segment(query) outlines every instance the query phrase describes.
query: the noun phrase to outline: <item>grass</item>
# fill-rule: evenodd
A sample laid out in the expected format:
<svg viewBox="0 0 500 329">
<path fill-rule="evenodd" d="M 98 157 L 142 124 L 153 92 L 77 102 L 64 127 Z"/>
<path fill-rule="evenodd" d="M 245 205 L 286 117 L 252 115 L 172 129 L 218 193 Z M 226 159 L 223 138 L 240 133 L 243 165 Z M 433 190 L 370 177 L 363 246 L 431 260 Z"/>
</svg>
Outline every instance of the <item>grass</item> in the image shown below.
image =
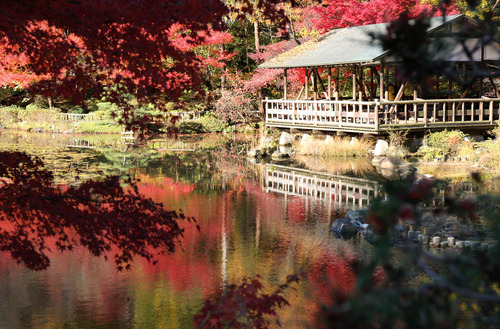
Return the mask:
<svg viewBox="0 0 500 329">
<path fill-rule="evenodd" d="M 75 130 L 76 133 L 119 133 L 123 131 L 123 126 L 119 125 L 108 120 L 100 120 L 102 121 L 86 122 L 81 122 L 76 125 Z"/>
<path fill-rule="evenodd" d="M 358 157 L 368 156 L 369 150 L 373 149 L 375 143 L 371 140 L 363 139 L 334 137 L 330 139 L 325 140 L 312 137 L 310 138 L 297 141 L 294 146 L 298 155 L 333 157 L 347 157 L 360 156 Z"/>
</svg>

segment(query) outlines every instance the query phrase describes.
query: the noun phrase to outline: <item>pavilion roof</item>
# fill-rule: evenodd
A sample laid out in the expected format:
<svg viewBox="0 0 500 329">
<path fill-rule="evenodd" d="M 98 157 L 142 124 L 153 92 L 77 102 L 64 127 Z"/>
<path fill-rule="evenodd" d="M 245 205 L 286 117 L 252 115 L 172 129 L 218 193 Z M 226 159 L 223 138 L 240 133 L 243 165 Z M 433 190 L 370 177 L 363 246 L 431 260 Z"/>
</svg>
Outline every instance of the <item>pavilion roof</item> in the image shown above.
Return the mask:
<svg viewBox="0 0 500 329">
<path fill-rule="evenodd" d="M 353 64 L 378 64 L 384 56 L 389 62 L 394 60 L 389 57 L 389 52 L 383 49 L 380 43 L 373 40 L 372 35 L 378 35 L 386 33 L 389 23 L 380 23 L 332 30 L 314 39 L 300 45 L 265 62 L 258 67 L 263 68 L 285 68 L 318 67 L 337 66 Z M 466 16 L 462 15 L 453 15 L 455 16 L 435 17 L 429 18 L 429 27 L 427 33 L 431 33 L 440 29 Z M 441 50 L 442 54 L 460 56 L 459 52 L 455 51 L 459 45 L 455 42 L 449 44 L 453 46 L 446 51 Z M 497 57 L 499 52 L 495 52 Z"/>
</svg>

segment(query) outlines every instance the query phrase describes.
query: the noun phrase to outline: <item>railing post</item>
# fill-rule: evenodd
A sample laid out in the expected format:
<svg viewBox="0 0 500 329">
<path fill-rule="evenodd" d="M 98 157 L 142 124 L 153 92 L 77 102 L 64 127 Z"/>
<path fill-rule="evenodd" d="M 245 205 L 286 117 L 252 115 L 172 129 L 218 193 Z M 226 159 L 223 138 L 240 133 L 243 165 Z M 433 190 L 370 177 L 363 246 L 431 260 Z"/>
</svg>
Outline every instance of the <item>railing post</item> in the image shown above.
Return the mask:
<svg viewBox="0 0 500 329">
<path fill-rule="evenodd" d="M 424 122 L 424 126 L 427 127 L 428 114 L 427 113 L 428 108 L 427 104 L 429 103 L 425 102 L 424 105 L 424 114 L 423 112 L 424 118 L 423 117 Z"/>
<path fill-rule="evenodd" d="M 379 127 L 379 103 L 377 103 L 375 107 L 375 130 L 378 131 Z"/>
<path fill-rule="evenodd" d="M 493 101 L 490 101 L 489 110 L 489 114 L 490 124 L 493 124 L 493 112 L 494 110 Z"/>
<path fill-rule="evenodd" d="M 314 112 L 315 116 L 315 121 L 314 125 L 317 126 L 318 124 L 318 103 L 316 99 L 314 102 L 314 104 L 313 108 L 315 113 Z"/>
</svg>

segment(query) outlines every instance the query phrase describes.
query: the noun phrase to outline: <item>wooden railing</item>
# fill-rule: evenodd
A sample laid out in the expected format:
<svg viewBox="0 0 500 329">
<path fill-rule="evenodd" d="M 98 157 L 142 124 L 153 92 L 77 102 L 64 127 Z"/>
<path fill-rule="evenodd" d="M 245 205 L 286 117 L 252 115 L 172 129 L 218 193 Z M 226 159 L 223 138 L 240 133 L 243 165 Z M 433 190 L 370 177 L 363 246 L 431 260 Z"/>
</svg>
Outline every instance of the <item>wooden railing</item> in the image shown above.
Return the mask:
<svg viewBox="0 0 500 329">
<path fill-rule="evenodd" d="M 196 120 L 201 118 L 202 112 L 186 111 L 184 112 L 169 112 L 165 113 L 165 117 L 166 119 L 170 119 L 173 117 L 177 117 L 177 121 L 178 123 L 190 120 Z"/>
<path fill-rule="evenodd" d="M 322 129 L 347 130 L 381 131 L 391 129 L 410 129 L 430 127 L 479 126 L 493 126 L 500 117 L 500 98 L 482 98 L 480 99 L 450 99 L 395 101 L 359 101 L 299 100 L 265 100 L 266 110 L 266 124 L 280 126 L 278 125 L 314 128 Z"/>
<path fill-rule="evenodd" d="M 377 182 L 364 179 L 310 171 L 305 169 L 291 168 L 285 166 L 275 165 L 266 165 L 266 192 L 273 192 L 287 195 L 309 197 L 327 202 L 332 202 L 335 206 L 344 207 L 351 209 L 359 209 L 364 208 L 370 203 L 371 199 L 375 197 L 380 193 L 381 187 Z"/>
<path fill-rule="evenodd" d="M 83 114 L 63 113 L 59 113 L 58 115 L 60 120 L 64 121 L 75 122 L 91 122 L 95 121 L 102 120 L 101 116 L 91 113 L 87 114 Z"/>
</svg>

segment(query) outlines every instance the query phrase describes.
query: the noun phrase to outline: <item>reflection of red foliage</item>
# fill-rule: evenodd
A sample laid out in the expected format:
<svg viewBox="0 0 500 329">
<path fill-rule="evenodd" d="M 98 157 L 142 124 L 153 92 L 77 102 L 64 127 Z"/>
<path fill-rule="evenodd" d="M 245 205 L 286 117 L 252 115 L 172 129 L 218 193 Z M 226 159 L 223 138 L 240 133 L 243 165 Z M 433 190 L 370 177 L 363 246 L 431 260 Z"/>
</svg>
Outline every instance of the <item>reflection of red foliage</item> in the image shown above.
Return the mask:
<svg viewBox="0 0 500 329">
<path fill-rule="evenodd" d="M 45 169 L 41 160 L 22 152 L 0 152 L 0 224 L 0 250 L 9 252 L 16 261 L 25 265 L 30 269 L 41 270 L 49 267 L 50 261 L 46 254 L 49 249 L 49 244 L 53 243 L 59 251 L 71 250 L 78 245 L 85 246 L 94 256 L 105 256 L 114 246 L 118 250 L 114 256 L 118 269 L 127 268 L 134 255 L 142 256 L 149 260 L 153 260 L 155 256 L 168 250 L 173 252 L 183 232 L 176 221 L 186 216 L 165 209 L 162 204 L 156 203 L 140 194 L 134 186 L 126 192 L 122 187 L 118 178 L 108 178 L 101 181 L 87 181 L 76 187 L 67 187 L 55 186 L 52 173 Z"/>
</svg>

